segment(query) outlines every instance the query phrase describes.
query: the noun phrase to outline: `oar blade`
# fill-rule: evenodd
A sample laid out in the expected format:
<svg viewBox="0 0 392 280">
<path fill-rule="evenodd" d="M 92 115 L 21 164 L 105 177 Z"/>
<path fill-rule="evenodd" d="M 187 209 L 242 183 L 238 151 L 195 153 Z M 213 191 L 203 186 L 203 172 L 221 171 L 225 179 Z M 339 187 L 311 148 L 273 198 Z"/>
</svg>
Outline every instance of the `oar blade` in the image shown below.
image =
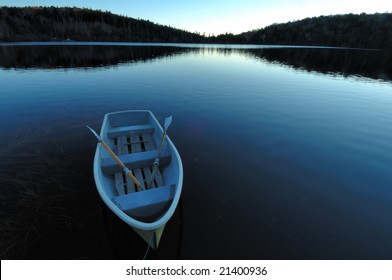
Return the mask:
<svg viewBox="0 0 392 280">
<path fill-rule="evenodd" d="M 100 143 L 100 141 L 102 141 L 101 137 L 90 127 L 88 126 L 86 126 L 94 135 Z"/>
<path fill-rule="evenodd" d="M 167 130 L 170 125 L 172 121 L 172 116 L 168 116 L 170 117 L 165 118 L 164 125 L 164 130 Z"/>
</svg>

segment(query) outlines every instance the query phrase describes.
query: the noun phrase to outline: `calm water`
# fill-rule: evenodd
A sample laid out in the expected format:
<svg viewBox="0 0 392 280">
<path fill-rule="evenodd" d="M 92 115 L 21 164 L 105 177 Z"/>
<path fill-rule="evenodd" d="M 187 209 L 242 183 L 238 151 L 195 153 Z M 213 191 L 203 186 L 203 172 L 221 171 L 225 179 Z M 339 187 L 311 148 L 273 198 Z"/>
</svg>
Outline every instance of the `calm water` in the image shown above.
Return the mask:
<svg viewBox="0 0 392 280">
<path fill-rule="evenodd" d="M 167 115 L 174 115 L 169 134 L 181 154 L 185 172 L 182 200 L 175 215 L 168 225 L 158 252 L 150 252 L 147 258 L 218 259 L 392 259 L 392 54 L 388 52 L 334 49 L 237 47 L 232 46 L 148 45 L 110 46 L 72 45 L 0 46 L 0 152 L 1 246 L 2 258 L 78 258 L 97 259 L 116 258 L 141 259 L 146 249 L 145 244 L 106 210 L 95 189 L 92 171 L 93 156 L 96 143 L 84 125 L 89 125 L 99 130 L 104 113 L 128 109 L 150 109 L 161 122 Z"/>
</svg>

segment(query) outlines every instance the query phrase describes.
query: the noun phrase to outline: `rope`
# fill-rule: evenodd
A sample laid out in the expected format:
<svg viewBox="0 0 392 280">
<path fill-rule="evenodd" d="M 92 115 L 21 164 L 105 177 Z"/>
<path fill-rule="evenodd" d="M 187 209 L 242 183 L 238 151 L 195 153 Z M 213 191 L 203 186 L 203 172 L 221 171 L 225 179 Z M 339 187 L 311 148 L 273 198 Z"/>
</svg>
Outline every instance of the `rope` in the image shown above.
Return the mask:
<svg viewBox="0 0 392 280">
<path fill-rule="evenodd" d="M 149 252 L 151 246 L 148 244 L 150 243 L 148 243 L 146 251 L 144 255 L 143 260 L 145 260 Z M 152 242 L 155 236 L 155 232 L 154 231 L 151 237 L 151 242 Z"/>
<path fill-rule="evenodd" d="M 150 247 L 150 246 L 148 243 L 147 249 L 144 255 L 143 260 L 146 260 L 146 258 L 148 254 Z"/>
</svg>

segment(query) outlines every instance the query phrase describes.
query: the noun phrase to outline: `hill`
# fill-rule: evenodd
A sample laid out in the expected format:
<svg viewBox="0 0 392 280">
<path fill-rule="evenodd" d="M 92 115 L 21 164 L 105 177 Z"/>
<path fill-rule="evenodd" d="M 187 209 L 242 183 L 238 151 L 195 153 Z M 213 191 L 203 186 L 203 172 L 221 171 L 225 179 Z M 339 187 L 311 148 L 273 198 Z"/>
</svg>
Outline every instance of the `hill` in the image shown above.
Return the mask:
<svg viewBox="0 0 392 280">
<path fill-rule="evenodd" d="M 105 12 L 88 9 L 70 8 L 40 7 L 27 7 L 23 8 L 9 7 L 0 7 L 0 41 L 6 42 L 25 41 L 41 41 L 64 40 L 70 39 L 80 41 L 113 41 L 122 42 L 126 41 L 141 42 L 187 42 L 194 43 L 198 42 L 202 39 L 201 35 L 170 27 L 157 24 L 145 20 L 137 19 L 116 15 L 109 12 Z"/>
<path fill-rule="evenodd" d="M 220 35 L 215 38 L 220 41 L 235 43 L 261 44 L 282 45 L 324 46 L 346 47 L 357 48 L 366 48 L 387 49 L 392 50 L 392 13 L 384 13 L 380 14 L 364 14 L 356 15 L 352 14 L 324 16 L 309 18 L 297 21 L 279 24 L 275 24 L 253 31 L 243 33 L 238 35 L 228 34 Z"/>
<path fill-rule="evenodd" d="M 23 8 L 9 7 L 0 7 L 0 41 L 6 42 L 25 41 L 46 41 L 59 40 L 98 41 L 136 42 L 204 43 L 257 44 L 286 45 L 324 46 L 360 48 L 392 49 L 392 13 L 353 15 L 355 14 L 323 16 L 285 23 L 275 24 L 259 29 L 242 33 L 238 35 L 226 34 L 211 37 L 207 37 L 168 26 L 153 23 L 149 21 L 116 15 L 109 12 L 105 12 L 88 9 L 72 8 L 38 7 L 27 7 Z"/>
</svg>

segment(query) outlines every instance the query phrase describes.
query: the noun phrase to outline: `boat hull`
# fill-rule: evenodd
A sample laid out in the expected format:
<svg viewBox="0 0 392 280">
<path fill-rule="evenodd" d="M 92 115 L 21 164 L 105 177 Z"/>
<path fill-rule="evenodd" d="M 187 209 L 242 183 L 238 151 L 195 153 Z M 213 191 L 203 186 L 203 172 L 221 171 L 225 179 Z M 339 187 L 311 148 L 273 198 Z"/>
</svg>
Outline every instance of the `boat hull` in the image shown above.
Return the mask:
<svg viewBox="0 0 392 280">
<path fill-rule="evenodd" d="M 159 159 L 159 166 L 156 170 L 154 178 L 150 178 L 154 168 L 154 164 L 159 153 L 159 146 L 164 131 L 152 113 L 144 110 L 136 110 L 111 113 L 105 115 L 100 134 L 102 139 L 139 181 L 143 187 L 139 187 L 126 176 L 116 162 L 104 148 L 102 143 L 98 143 L 94 159 L 94 176 L 97 189 L 102 199 L 109 209 L 123 221 L 133 228 L 153 249 L 157 249 L 166 224 L 173 215 L 179 201 L 182 189 L 183 171 L 181 159 L 177 150 L 170 138 L 166 137 Z"/>
<path fill-rule="evenodd" d="M 133 228 L 133 229 L 149 246 L 154 249 L 154 250 L 158 248 L 160 242 L 165 226 L 166 225 L 164 225 L 159 228 L 151 231 L 149 231 L 141 230 L 137 228 Z"/>
</svg>

